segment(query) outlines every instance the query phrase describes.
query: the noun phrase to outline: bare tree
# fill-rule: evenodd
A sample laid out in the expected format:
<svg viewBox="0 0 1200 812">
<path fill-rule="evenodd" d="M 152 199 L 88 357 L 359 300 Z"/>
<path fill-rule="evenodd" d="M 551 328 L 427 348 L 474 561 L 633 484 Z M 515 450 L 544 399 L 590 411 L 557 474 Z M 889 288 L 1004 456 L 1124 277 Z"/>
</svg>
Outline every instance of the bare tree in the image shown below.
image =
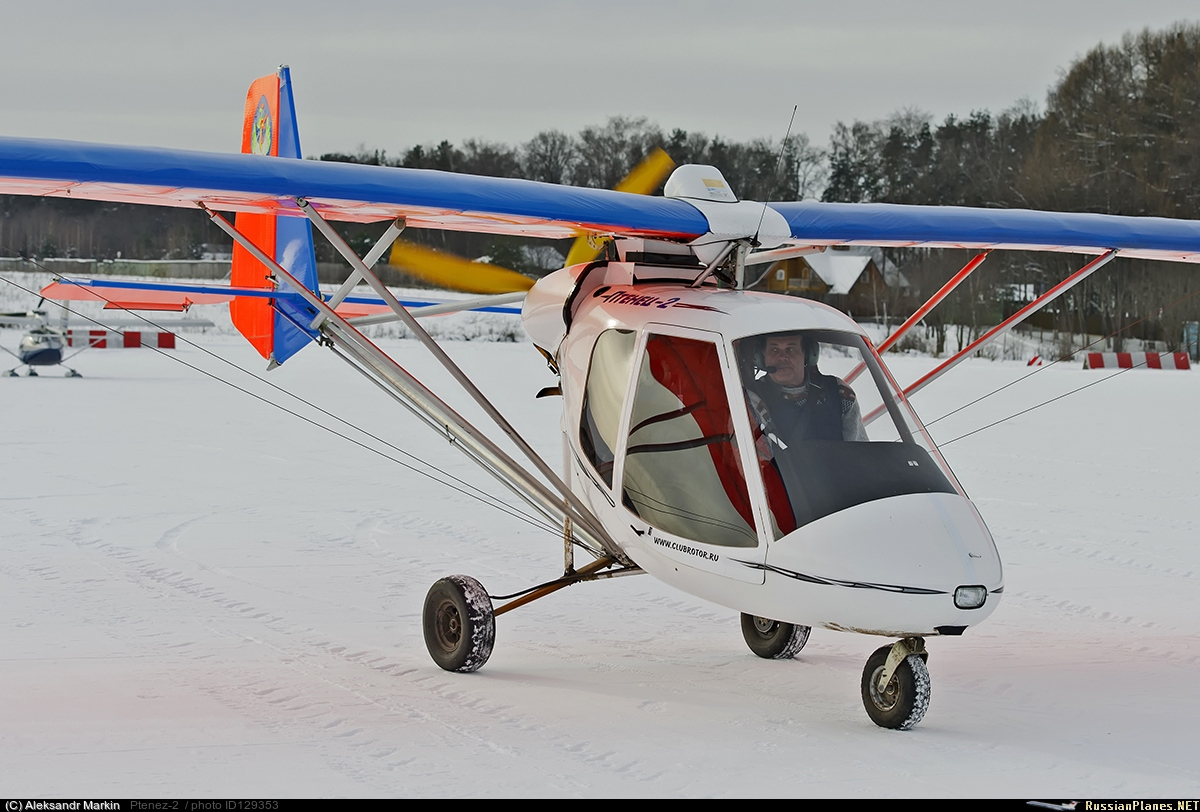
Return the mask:
<svg viewBox="0 0 1200 812">
<path fill-rule="evenodd" d="M 521 163 L 524 177 L 534 180 L 558 184 L 566 183 L 572 173 L 577 157 L 577 150 L 573 139 L 561 131 L 551 130 L 539 133 L 523 145 Z"/>
<path fill-rule="evenodd" d="M 617 116 L 611 118 L 601 127 L 585 127 L 578 136 L 578 160 L 573 171 L 573 182 L 578 185 L 605 188 L 611 188 L 618 184 L 630 170 L 647 155 L 652 148 L 663 145 L 664 139 L 661 130 L 645 118 L 630 118 Z"/>
</svg>

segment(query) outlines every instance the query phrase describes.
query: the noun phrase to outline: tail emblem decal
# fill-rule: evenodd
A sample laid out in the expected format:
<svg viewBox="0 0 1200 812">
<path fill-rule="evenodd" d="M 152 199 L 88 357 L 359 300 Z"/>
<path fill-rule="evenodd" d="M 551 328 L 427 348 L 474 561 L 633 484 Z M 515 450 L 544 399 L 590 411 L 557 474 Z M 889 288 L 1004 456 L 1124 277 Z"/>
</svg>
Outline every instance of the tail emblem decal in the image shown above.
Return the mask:
<svg viewBox="0 0 1200 812">
<path fill-rule="evenodd" d="M 271 151 L 274 130 L 270 104 L 264 94 L 258 102 L 253 121 L 250 144 L 250 152 L 259 155 L 271 155 Z"/>
</svg>

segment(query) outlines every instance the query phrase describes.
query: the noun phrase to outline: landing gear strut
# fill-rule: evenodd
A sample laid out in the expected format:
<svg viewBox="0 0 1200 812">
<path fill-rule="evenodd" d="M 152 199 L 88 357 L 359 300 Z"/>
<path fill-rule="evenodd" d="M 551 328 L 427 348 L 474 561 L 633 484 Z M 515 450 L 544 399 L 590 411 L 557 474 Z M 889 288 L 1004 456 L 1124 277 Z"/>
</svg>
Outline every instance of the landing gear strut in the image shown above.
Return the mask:
<svg viewBox="0 0 1200 812">
<path fill-rule="evenodd" d="M 928 707 L 930 696 L 930 679 L 926 664 L 928 656 L 922 637 L 904 638 L 893 645 L 879 648 L 868 659 L 863 672 L 861 684 L 862 699 L 868 716 L 880 727 L 907 731 L 921 721 Z"/>
<path fill-rule="evenodd" d="M 466 575 L 452 575 L 437 581 L 428 592 L 422 614 L 423 630 L 427 649 L 437 665 L 448 671 L 471 672 L 479 669 L 488 661 L 494 646 L 496 617 L 575 583 L 635 574 L 643 571 L 635 566 L 609 570 L 617 561 L 610 558 L 601 558 L 562 577 L 514 595 L 497 597 L 497 601 L 516 598 L 494 609 L 492 598 L 478 581 Z"/>
<path fill-rule="evenodd" d="M 1 372 L 0 377 L 21 377 L 17 370 L 21 367 L 20 366 Z M 67 371 L 64 377 L 69 378 L 78 378 L 83 376 L 75 370 L 64 366 Z M 41 377 L 32 366 L 26 365 L 22 365 L 27 367 L 26 377 Z"/>
</svg>

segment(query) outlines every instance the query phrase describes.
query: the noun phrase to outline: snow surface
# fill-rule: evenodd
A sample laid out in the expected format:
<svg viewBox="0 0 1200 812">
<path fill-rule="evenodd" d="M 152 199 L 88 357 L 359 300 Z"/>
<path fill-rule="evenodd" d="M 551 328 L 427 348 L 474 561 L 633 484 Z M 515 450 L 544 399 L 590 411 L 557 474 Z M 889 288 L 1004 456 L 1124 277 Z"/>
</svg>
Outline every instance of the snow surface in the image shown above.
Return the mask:
<svg viewBox="0 0 1200 812">
<path fill-rule="evenodd" d="M 1197 485 L 1200 481 L 1200 373 L 1135 371 L 944 448 L 947 458 L 989 522 L 1006 565 L 1007 592 L 995 616 L 962 637 L 929 640 L 933 696 L 927 717 L 911 732 L 882 731 L 867 720 L 858 694 L 862 663 L 885 640 L 817 629 L 794 661 L 755 658 L 741 640 L 737 615 L 641 576 L 573 587 L 498 619 L 496 653 L 480 672 L 464 675 L 441 672 L 424 652 L 419 615 L 428 585 L 447 573 L 469 573 L 495 593 L 513 592 L 561 572 L 560 540 L 170 360 L 185 361 L 278 402 L 287 398 L 188 345 L 166 355 L 149 350 L 92 350 L 74 360 L 84 378 L 0 379 L 0 540 L 0 713 L 0 792 L 18 796 L 876 796 L 1192 796 L 1200 786 L 1195 727 L 1200 716 Z M 313 347 L 267 378 L 456 475 L 502 494 L 485 475 L 329 352 Z M 547 458 L 558 461 L 558 399 L 532 396 L 554 380 L 529 344 L 461 341 L 446 346 Z M 931 428 L 941 442 L 1105 375 L 1062 363 Z M 1020 363 L 977 360 L 920 393 L 915 404 L 926 420 L 1029 372 Z M 188 338 L 260 376 L 264 363 L 240 340 L 219 330 Z M 447 380 L 415 341 L 380 339 L 403 365 L 441 384 Z M 935 365 L 927 356 L 894 356 L 889 365 L 903 383 Z M 0 344 L 13 348 L 21 332 L 3 329 Z M 334 422 L 293 401 L 291 407 L 328 425 Z"/>
</svg>

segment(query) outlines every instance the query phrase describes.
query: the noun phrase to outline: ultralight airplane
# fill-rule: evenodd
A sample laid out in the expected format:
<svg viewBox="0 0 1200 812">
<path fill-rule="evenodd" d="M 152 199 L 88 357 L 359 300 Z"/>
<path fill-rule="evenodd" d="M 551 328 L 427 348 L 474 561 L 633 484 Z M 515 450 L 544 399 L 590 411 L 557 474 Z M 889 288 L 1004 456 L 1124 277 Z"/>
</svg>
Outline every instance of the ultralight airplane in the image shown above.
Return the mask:
<svg viewBox="0 0 1200 812">
<path fill-rule="evenodd" d="M 484 468 L 541 517 L 563 529 L 565 574 L 498 606 L 476 579 L 454 574 L 432 585 L 422 613 L 427 649 L 440 668 L 472 672 L 485 664 L 494 646 L 496 617 L 573 583 L 642 572 L 741 613 L 744 637 L 755 655 L 789 659 L 805 645 L 811 626 L 894 638 L 867 659 L 860 686 L 866 713 L 881 727 L 908 729 L 921 720 L 931 695 L 924 637 L 963 634 L 993 613 L 1005 589 L 1000 557 L 987 527 L 910 404 L 909 397 L 1118 256 L 1200 263 L 1200 222 L 1017 210 L 740 200 L 714 166 L 680 165 L 667 180 L 663 197 L 433 171 L 294 160 L 301 157 L 290 75 L 285 68 L 253 82 L 245 105 L 242 154 L 220 154 L 0 137 L 0 193 L 199 207 L 236 242 L 231 286 L 166 285 L 63 279 L 45 289 L 50 298 L 102 300 L 116 307 L 176 308 L 229 300 L 235 325 L 274 367 L 311 343 L 328 346 Z M 423 308 L 405 307 L 372 270 L 405 225 L 558 239 L 594 234 L 609 239 L 600 258 L 554 271 L 523 292 Z M 981 252 L 878 347 L 849 316 L 814 301 L 748 290 L 765 262 L 846 245 L 966 248 Z M 541 459 L 414 318 L 455 308 L 503 307 L 521 299 L 523 324 L 561 383 L 539 394 L 562 395 L 562 470 Z M 1089 262 L 918 380 L 904 387 L 893 378 L 881 355 L 977 268 L 990 251 L 1003 249 L 1088 254 Z M 368 339 L 358 328 L 383 321 L 401 321 L 422 341 L 518 450 L 523 462 L 458 413 Z M 346 282 L 330 295 L 317 285 L 312 228 L 328 240 L 353 268 Z M 361 259 L 330 225 L 336 221 L 392 221 L 379 242 Z M 349 295 L 362 282 L 374 295 Z M 592 560 L 576 566 L 580 549 Z"/>
<path fill-rule="evenodd" d="M 17 352 L 0 347 L 19 361 L 18 366 L 0 373 L 4 377 L 19 377 L 18 371 L 22 366 L 26 367 L 26 377 L 38 377 L 35 367 L 63 366 L 67 370 L 64 377 L 82 377 L 75 369 L 64 366 L 63 350 L 67 343 L 66 324 L 66 310 L 62 311 L 63 319 L 59 328 L 51 325 L 44 309 L 4 313 L 0 313 L 0 326 L 29 328 L 20 340 Z"/>
</svg>

